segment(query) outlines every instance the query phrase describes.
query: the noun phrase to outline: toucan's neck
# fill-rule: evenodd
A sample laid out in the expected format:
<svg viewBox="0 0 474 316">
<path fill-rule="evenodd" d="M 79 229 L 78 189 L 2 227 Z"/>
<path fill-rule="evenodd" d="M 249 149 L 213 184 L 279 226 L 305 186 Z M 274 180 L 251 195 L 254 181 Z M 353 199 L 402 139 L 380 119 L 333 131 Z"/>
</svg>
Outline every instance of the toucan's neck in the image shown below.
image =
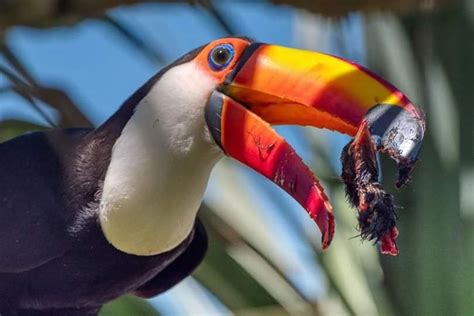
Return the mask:
<svg viewBox="0 0 474 316">
<path fill-rule="evenodd" d="M 108 143 L 113 142 L 119 137 L 123 129 L 133 115 L 141 101 L 149 94 L 151 90 L 168 70 L 178 66 L 192 61 L 202 48 L 200 47 L 174 61 L 174 62 L 163 68 L 146 82 L 129 97 L 121 106 L 114 115 L 113 115 L 105 122 L 94 131 L 93 136 L 94 140 L 101 139 L 105 139 L 102 142 Z M 105 153 L 109 148 L 103 151 Z"/>
<path fill-rule="evenodd" d="M 163 75 L 137 105 L 113 147 L 111 158 L 105 177 L 100 205 L 100 220 L 103 232 L 110 243 L 123 252 L 138 255 L 154 255 L 174 248 L 188 236 L 192 229 L 197 211 L 202 200 L 212 168 L 221 156 L 220 151 L 211 139 L 205 126 L 204 109 L 209 94 L 204 92 L 212 90 L 215 84 L 204 77 L 189 62 L 171 69 Z M 179 91 L 175 87 L 186 87 L 190 90 Z M 192 91 L 204 91 L 198 93 Z"/>
</svg>

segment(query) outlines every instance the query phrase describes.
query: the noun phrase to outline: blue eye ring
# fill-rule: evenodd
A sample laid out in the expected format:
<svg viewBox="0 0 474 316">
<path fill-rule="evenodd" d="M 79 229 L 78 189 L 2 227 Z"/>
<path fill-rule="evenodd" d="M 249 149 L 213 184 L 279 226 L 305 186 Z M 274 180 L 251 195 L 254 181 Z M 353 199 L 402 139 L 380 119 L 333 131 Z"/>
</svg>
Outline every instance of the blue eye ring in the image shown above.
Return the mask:
<svg viewBox="0 0 474 316">
<path fill-rule="evenodd" d="M 223 69 L 228 66 L 234 57 L 234 47 L 230 44 L 220 44 L 211 50 L 208 56 L 208 62 L 211 68 L 215 71 L 219 71 Z"/>
</svg>

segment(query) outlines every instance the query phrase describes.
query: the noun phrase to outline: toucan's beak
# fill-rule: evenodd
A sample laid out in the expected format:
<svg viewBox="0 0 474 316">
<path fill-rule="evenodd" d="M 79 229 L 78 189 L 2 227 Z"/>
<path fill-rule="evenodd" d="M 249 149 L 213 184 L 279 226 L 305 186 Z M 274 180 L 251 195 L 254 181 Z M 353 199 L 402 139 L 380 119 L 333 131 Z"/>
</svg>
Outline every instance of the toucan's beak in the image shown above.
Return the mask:
<svg viewBox="0 0 474 316">
<path fill-rule="evenodd" d="M 423 116 L 403 94 L 387 82 L 358 65 L 340 58 L 324 54 L 252 42 L 225 81 L 212 96 L 206 110 L 206 120 L 213 136 L 225 153 L 251 167 L 280 186 L 302 204 L 323 232 L 323 249 L 329 245 L 334 231 L 332 209 L 318 181 L 286 141 L 272 130 L 269 124 L 307 125 L 336 131 L 353 136 L 361 143 L 361 137 L 369 137 L 376 149 L 386 152 L 400 163 L 399 186 L 408 181 L 411 170 L 417 159 L 425 128 Z M 357 162 L 355 151 L 348 150 L 346 156 L 354 155 L 353 159 L 346 159 L 347 163 Z M 343 177 L 348 187 L 351 181 L 355 181 L 356 175 Z M 368 133 L 358 133 L 360 126 L 368 127 Z M 353 185 L 356 196 L 360 187 Z M 384 229 L 383 235 L 389 233 L 390 228 Z M 365 153 L 370 160 L 372 153 Z M 359 204 L 359 197 L 353 200 Z M 354 173 L 363 171 L 352 169 Z M 384 236 L 375 236 L 380 240 Z"/>
</svg>

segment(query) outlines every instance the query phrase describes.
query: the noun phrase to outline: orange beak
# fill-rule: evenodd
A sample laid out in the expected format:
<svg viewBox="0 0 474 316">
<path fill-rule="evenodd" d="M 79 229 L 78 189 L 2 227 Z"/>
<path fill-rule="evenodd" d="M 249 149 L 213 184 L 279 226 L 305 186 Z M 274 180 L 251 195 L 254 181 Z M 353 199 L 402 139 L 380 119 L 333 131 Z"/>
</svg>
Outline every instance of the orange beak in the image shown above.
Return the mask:
<svg viewBox="0 0 474 316">
<path fill-rule="evenodd" d="M 249 166 L 281 187 L 300 203 L 315 221 L 322 232 L 322 248 L 329 247 L 334 231 L 334 220 L 331 206 L 317 179 L 305 165 L 288 143 L 273 130 L 269 124 L 307 125 L 337 131 L 354 137 L 363 122 L 367 122 L 377 149 L 387 152 L 405 168 L 403 175 L 401 170 L 399 178 L 400 185 L 406 182 L 418 155 L 425 128 L 422 115 L 403 94 L 387 82 L 360 66 L 340 58 L 318 53 L 252 42 L 225 81 L 211 97 L 206 109 L 206 120 L 214 139 L 226 154 Z"/>
</svg>

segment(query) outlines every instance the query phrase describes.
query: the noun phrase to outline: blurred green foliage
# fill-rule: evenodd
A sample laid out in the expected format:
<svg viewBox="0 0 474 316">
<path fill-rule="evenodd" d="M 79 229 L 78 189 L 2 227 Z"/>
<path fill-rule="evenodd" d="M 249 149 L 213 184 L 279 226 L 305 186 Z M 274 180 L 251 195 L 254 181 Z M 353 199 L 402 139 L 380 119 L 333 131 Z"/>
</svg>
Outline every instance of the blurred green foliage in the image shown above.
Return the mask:
<svg viewBox="0 0 474 316">
<path fill-rule="evenodd" d="M 15 137 L 16 136 L 23 134 L 27 132 L 36 131 L 44 129 L 46 127 L 32 123 L 23 121 L 15 120 L 5 120 L 0 122 L 0 142 L 2 142 Z"/>
<path fill-rule="evenodd" d="M 134 296 L 125 296 L 106 305 L 101 309 L 100 316 L 128 316 L 132 315 L 149 316 L 159 316 L 159 314 L 146 300 L 138 298 Z"/>
</svg>

